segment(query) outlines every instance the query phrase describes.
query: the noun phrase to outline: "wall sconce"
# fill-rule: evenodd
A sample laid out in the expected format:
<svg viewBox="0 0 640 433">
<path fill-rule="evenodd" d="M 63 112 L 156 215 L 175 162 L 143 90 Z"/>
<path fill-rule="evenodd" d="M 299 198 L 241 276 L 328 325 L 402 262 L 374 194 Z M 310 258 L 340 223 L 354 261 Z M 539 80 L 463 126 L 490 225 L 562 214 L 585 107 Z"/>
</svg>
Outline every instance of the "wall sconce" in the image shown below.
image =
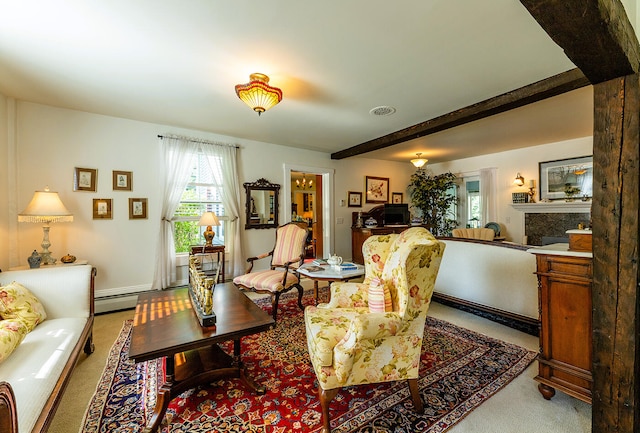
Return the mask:
<svg viewBox="0 0 640 433">
<path fill-rule="evenodd" d="M 513 182 L 514 185 L 519 186 L 523 186 L 524 184 L 524 179 L 519 172 L 517 174 Z"/>
</svg>

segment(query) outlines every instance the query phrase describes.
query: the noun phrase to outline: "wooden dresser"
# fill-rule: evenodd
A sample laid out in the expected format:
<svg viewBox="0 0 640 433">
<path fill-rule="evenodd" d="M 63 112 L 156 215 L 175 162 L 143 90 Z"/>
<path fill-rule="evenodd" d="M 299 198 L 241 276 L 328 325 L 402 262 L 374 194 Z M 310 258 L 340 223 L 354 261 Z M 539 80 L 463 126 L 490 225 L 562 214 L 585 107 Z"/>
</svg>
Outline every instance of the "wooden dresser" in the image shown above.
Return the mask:
<svg viewBox="0 0 640 433">
<path fill-rule="evenodd" d="M 592 298 L 591 294 L 592 282 L 592 253 L 588 251 L 571 251 L 568 244 L 554 244 L 528 250 L 536 255 L 539 296 L 540 330 L 540 353 L 538 357 L 539 371 L 534 380 L 539 381 L 538 389 L 545 399 L 551 399 L 555 394 L 556 389 L 588 403 L 592 402 Z"/>
</svg>

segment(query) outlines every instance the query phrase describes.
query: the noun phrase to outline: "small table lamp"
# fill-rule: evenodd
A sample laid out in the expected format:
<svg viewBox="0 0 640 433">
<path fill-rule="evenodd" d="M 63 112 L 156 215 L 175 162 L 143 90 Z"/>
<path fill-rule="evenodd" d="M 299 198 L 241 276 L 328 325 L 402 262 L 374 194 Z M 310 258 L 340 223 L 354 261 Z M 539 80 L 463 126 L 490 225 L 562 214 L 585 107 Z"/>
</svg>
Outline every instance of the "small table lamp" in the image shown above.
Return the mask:
<svg viewBox="0 0 640 433">
<path fill-rule="evenodd" d="M 204 212 L 201 217 L 199 221 L 199 226 L 206 226 L 206 230 L 204 231 L 203 235 L 205 239 L 205 246 L 212 246 L 212 241 L 215 235 L 212 229 L 212 226 L 219 226 L 220 222 L 214 212 Z"/>
<path fill-rule="evenodd" d="M 49 224 L 53 222 L 73 222 L 73 216 L 66 208 L 60 199 L 57 192 L 51 192 L 47 186 L 44 191 L 36 191 L 31 201 L 28 205 L 18 216 L 18 222 L 27 222 L 44 223 L 43 230 L 44 234 L 42 244 L 42 251 L 40 254 L 43 265 L 55 265 L 56 259 L 52 258 L 48 249 L 51 244 L 49 240 Z"/>
</svg>

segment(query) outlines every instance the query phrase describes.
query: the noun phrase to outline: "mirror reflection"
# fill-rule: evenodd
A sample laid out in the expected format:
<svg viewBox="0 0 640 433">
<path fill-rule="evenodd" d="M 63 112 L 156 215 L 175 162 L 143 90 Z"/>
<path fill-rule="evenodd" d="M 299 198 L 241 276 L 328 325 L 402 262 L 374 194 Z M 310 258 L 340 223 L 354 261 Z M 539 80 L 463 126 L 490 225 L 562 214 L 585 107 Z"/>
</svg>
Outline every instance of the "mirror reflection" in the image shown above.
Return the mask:
<svg viewBox="0 0 640 433">
<path fill-rule="evenodd" d="M 269 228 L 276 228 L 278 225 L 278 197 L 280 185 L 271 183 L 265 179 L 262 178 L 252 183 L 244 183 L 246 194 L 246 220 L 245 229 L 258 228 L 256 229 Z"/>
</svg>

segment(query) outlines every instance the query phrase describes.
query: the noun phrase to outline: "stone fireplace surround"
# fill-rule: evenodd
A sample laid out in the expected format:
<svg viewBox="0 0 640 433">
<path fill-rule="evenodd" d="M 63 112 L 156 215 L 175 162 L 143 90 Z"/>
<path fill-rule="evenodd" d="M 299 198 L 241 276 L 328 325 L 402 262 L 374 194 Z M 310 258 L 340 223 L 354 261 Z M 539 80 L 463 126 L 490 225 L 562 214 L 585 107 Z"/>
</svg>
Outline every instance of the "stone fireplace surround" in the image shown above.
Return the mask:
<svg viewBox="0 0 640 433">
<path fill-rule="evenodd" d="M 553 201 L 555 202 L 541 203 L 512 204 L 514 209 L 524 212 L 524 216 L 523 220 L 525 237 L 527 235 L 527 244 L 539 246 L 553 243 L 564 242 L 568 243 L 568 236 L 565 231 L 572 229 L 577 229 L 579 224 L 581 223 L 588 227 L 590 222 L 591 212 L 591 201 L 585 202 L 579 201 L 575 202 Z"/>
</svg>

